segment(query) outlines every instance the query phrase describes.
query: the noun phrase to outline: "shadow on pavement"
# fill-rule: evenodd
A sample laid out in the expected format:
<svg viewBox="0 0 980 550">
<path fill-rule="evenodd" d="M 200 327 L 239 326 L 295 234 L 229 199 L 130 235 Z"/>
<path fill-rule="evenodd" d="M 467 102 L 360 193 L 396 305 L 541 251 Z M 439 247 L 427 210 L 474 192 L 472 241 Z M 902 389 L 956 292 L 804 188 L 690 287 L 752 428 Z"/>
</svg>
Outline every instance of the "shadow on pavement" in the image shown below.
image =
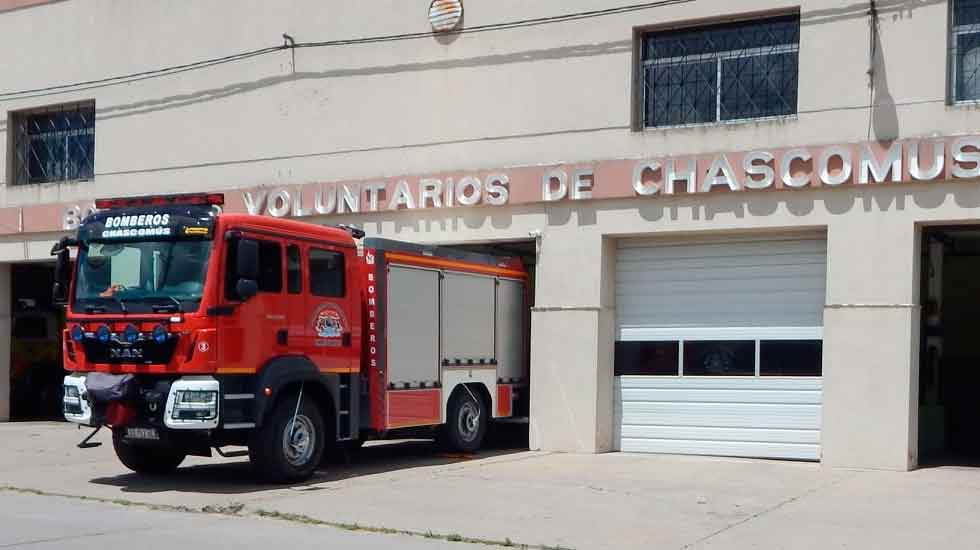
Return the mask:
<svg viewBox="0 0 980 550">
<path fill-rule="evenodd" d="M 91 479 L 91 483 L 117 487 L 128 493 L 187 492 L 221 494 L 250 494 L 289 488 L 299 491 L 330 490 L 318 484 L 377 474 L 430 466 L 446 465 L 523 452 L 528 450 L 527 426 L 500 425 L 489 434 L 483 449 L 473 454 L 449 453 L 433 440 L 398 440 L 368 442 L 362 449 L 349 453 L 349 457 L 325 462 L 313 477 L 305 482 L 288 485 L 277 485 L 260 482 L 254 475 L 247 460 L 181 467 L 173 474 L 165 476 L 148 476 L 131 473 Z"/>
</svg>

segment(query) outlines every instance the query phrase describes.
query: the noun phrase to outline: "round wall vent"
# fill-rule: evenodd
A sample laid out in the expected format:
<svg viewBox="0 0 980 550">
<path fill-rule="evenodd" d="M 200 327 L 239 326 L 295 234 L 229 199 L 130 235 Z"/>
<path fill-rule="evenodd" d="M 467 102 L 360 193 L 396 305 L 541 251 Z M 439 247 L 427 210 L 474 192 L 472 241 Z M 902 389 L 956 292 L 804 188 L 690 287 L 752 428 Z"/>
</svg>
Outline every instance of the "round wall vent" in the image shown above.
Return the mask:
<svg viewBox="0 0 980 550">
<path fill-rule="evenodd" d="M 430 22 L 434 31 L 439 32 L 445 32 L 453 30 L 460 24 L 463 12 L 462 0 L 433 0 L 430 6 L 429 13 Z"/>
</svg>

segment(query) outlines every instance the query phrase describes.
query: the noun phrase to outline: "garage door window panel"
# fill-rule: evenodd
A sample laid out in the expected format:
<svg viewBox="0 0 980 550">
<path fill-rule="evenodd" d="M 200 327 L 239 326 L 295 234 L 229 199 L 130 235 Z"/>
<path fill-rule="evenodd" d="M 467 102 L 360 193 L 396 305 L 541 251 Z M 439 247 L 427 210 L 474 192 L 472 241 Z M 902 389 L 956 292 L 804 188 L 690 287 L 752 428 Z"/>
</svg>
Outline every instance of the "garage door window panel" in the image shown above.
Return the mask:
<svg viewBox="0 0 980 550">
<path fill-rule="evenodd" d="M 817 377 L 822 376 L 822 340 L 765 340 L 760 342 L 760 376 L 771 376 L 796 377 L 802 376 Z"/>
<path fill-rule="evenodd" d="M 696 341 L 684 343 L 684 375 L 689 376 L 755 376 L 755 342 L 750 340 L 742 341 Z"/>
<path fill-rule="evenodd" d="M 635 341 L 627 342 L 621 341 L 616 343 L 614 364 L 616 375 L 640 375 L 677 376 L 679 372 L 679 364 L 680 342 L 676 341 L 649 342 L 643 341 Z"/>
</svg>

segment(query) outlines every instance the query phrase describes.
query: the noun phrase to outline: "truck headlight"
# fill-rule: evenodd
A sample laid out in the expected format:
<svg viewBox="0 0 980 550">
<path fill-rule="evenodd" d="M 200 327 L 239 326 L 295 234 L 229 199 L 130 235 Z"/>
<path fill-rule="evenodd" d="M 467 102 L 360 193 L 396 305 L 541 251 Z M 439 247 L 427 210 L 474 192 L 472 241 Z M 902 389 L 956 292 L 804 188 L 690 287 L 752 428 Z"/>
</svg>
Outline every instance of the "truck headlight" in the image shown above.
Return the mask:
<svg viewBox="0 0 980 550">
<path fill-rule="evenodd" d="M 167 397 L 166 411 L 163 417 L 165 426 L 172 429 L 186 429 L 191 430 L 216 429 L 219 423 L 220 410 L 219 406 L 220 384 L 217 380 L 209 376 L 187 376 L 176 380 L 172 383 Z"/>
<path fill-rule="evenodd" d="M 81 395 L 78 386 L 66 385 L 64 387 L 63 404 L 64 413 L 75 415 L 81 415 L 82 413 Z"/>
<path fill-rule="evenodd" d="M 214 391 L 192 390 L 175 391 L 175 397 L 172 418 L 176 420 L 211 420 L 216 418 L 218 413 L 218 392 Z"/>
<path fill-rule="evenodd" d="M 85 384 L 86 376 L 78 373 L 73 373 L 65 376 L 63 384 L 63 413 L 66 420 L 83 425 L 90 425 L 92 413 L 91 406 L 88 400 L 87 390 Z"/>
</svg>

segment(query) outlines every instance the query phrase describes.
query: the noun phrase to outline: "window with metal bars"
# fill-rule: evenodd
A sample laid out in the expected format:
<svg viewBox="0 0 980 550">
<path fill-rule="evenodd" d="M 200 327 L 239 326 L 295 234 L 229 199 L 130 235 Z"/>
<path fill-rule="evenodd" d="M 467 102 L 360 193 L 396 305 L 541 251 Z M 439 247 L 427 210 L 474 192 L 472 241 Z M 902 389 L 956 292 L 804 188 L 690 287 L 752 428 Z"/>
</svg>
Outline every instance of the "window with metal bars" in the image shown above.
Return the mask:
<svg viewBox="0 0 980 550">
<path fill-rule="evenodd" d="M 798 15 L 647 33 L 642 36 L 642 114 L 645 127 L 660 127 L 710 123 L 783 116 L 797 114 L 800 23 Z"/>
<path fill-rule="evenodd" d="M 91 102 L 78 104 L 64 105 L 11 114 L 13 133 L 11 182 L 15 185 L 86 180 L 94 178 L 95 130 L 95 105 Z"/>
<path fill-rule="evenodd" d="M 950 42 L 951 48 L 951 94 L 953 102 L 975 101 L 980 100 L 980 0 L 955 0 L 953 4 L 951 36 Z"/>
</svg>

